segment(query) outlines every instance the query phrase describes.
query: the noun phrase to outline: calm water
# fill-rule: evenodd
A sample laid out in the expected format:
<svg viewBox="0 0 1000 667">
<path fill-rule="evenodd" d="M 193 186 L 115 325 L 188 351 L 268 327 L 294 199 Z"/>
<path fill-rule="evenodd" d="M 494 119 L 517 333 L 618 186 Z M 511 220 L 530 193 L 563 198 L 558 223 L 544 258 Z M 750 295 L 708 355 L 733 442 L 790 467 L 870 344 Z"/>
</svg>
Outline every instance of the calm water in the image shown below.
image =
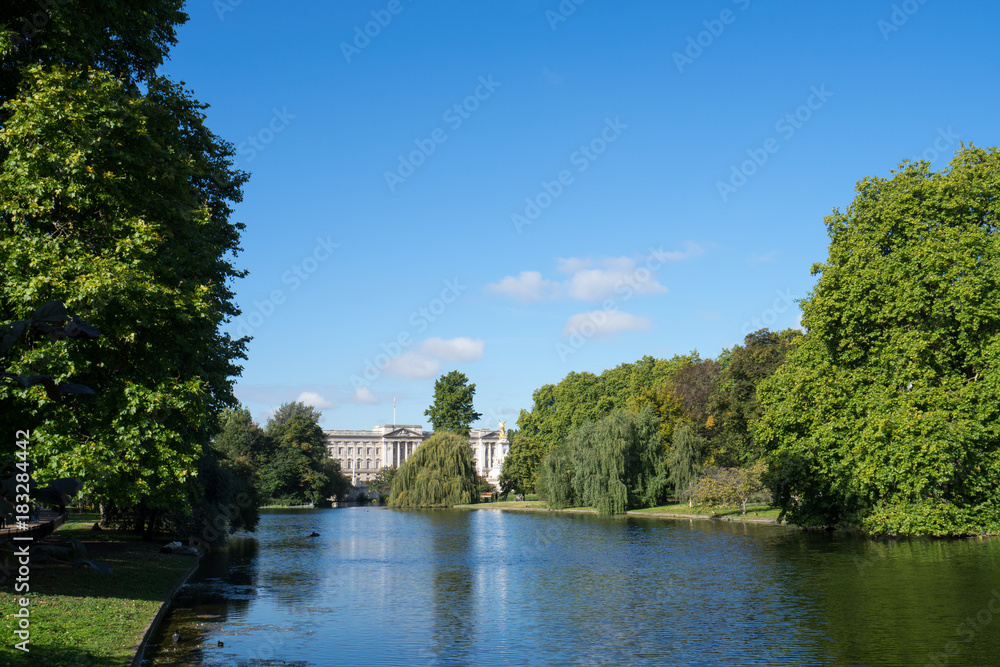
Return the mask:
<svg viewBox="0 0 1000 667">
<path fill-rule="evenodd" d="M 145 665 L 646 665 L 1000 665 L 1000 541 L 872 541 L 837 534 L 807 533 L 777 526 L 489 510 L 400 511 L 377 508 L 267 512 L 255 536 L 234 539 L 228 552 L 210 559 L 179 597 Z M 175 647 L 169 637 L 177 628 L 184 639 Z"/>
</svg>

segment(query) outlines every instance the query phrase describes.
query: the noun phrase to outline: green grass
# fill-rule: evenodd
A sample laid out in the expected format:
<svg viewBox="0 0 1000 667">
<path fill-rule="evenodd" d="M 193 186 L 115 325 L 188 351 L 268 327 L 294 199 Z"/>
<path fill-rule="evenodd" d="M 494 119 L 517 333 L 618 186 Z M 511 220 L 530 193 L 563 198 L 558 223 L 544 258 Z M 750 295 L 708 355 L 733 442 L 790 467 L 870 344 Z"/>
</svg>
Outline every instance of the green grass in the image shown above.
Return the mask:
<svg viewBox="0 0 1000 667">
<path fill-rule="evenodd" d="M 50 540 L 67 539 L 73 535 L 85 542 L 91 559 L 107 563 L 113 570 L 112 575 L 103 575 L 86 566 L 75 570 L 67 563 L 32 563 L 29 594 L 15 592 L 13 577 L 0 584 L 0 611 L 3 615 L 3 640 L 0 644 L 0 665 L 65 665 L 73 667 L 122 666 L 128 665 L 145 628 L 173 586 L 195 562 L 193 557 L 159 554 L 159 544 L 144 542 L 137 537 L 91 531 L 91 526 L 99 519 L 97 514 L 71 514 L 66 523 L 54 533 Z M 11 615 L 20 608 L 18 600 L 21 596 L 30 599 L 30 654 L 13 649 L 17 620 Z"/>
<path fill-rule="evenodd" d="M 730 517 L 736 519 L 746 518 L 751 519 L 777 519 L 780 510 L 765 504 L 750 504 L 747 509 L 747 513 L 744 518 L 739 508 L 729 508 L 697 506 L 691 507 L 686 503 L 682 503 L 635 510 L 634 511 L 640 513 L 657 513 L 691 515 Z"/>
<path fill-rule="evenodd" d="M 525 509 L 529 508 L 546 509 L 547 505 L 544 501 L 538 500 L 527 500 L 523 501 L 509 500 L 508 501 L 486 502 L 464 505 L 456 505 L 455 508 L 470 509 Z"/>
</svg>

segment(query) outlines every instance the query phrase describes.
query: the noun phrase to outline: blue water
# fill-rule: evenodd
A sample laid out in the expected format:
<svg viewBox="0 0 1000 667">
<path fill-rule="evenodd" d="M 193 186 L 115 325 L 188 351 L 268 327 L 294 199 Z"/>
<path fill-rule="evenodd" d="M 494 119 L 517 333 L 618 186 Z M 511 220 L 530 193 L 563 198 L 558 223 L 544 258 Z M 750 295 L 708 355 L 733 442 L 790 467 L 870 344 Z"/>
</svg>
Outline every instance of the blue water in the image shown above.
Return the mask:
<svg viewBox="0 0 1000 667">
<path fill-rule="evenodd" d="M 644 518 L 604 518 L 588 514 L 486 510 L 405 511 L 363 507 L 266 513 L 256 534 L 234 538 L 228 550 L 211 558 L 179 597 L 145 665 L 734 665 L 1000 665 L 1000 540 L 877 541 L 837 534 L 809 533 L 778 526 Z M 177 646 L 168 638 L 176 628 L 184 638 Z"/>
</svg>

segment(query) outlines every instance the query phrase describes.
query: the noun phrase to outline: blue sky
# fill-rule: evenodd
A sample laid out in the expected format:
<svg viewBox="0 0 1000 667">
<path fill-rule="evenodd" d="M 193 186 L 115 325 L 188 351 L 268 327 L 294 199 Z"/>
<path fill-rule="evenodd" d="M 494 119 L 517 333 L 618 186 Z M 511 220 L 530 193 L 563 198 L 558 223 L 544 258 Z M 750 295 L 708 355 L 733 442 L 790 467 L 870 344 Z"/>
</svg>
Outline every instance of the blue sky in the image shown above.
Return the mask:
<svg viewBox="0 0 1000 667">
<path fill-rule="evenodd" d="M 851 203 L 855 183 L 866 175 L 887 176 L 904 159 L 927 158 L 940 170 L 962 141 L 996 147 L 1000 43 L 995 38 L 1000 8 L 989 2 L 862 2 L 781 4 L 750 0 L 678 3 L 596 0 L 271 2 L 199 0 L 185 7 L 190 16 L 163 71 L 208 104 L 208 125 L 237 148 L 237 166 L 253 174 L 234 218 L 247 224 L 237 265 L 251 272 L 234 286 L 243 315 L 230 330 L 254 335 L 236 394 L 261 422 L 282 402 L 304 400 L 323 410 L 323 428 L 367 429 L 382 423 L 395 423 L 424 424 L 436 377 L 457 368 L 473 381 L 483 428 L 515 420 L 535 389 L 575 371 L 596 372 L 641 358 L 698 352 L 712 358 L 756 328 L 798 326 L 798 305 L 814 284 L 809 267 L 826 259 L 825 214 Z"/>
</svg>

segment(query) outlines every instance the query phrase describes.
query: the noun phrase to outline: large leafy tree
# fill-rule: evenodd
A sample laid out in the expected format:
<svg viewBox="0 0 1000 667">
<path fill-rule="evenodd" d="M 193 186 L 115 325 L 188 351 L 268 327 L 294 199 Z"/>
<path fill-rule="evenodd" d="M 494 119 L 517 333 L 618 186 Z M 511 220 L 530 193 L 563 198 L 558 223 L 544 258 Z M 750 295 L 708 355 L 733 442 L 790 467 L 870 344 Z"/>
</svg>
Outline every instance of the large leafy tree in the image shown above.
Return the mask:
<svg viewBox="0 0 1000 667">
<path fill-rule="evenodd" d="M 647 405 L 637 413 L 618 410 L 596 423 L 587 423 L 572 431 L 564 442 L 547 455 L 542 467 L 541 493 L 552 507 L 564 507 L 578 502 L 594 507 L 602 514 L 618 514 L 637 507 L 651 507 L 663 499 L 667 486 L 665 452 L 659 430 L 659 421 L 652 407 Z"/>
<path fill-rule="evenodd" d="M 393 507 L 444 507 L 475 502 L 478 498 L 477 480 L 471 449 L 466 438 L 451 432 L 443 431 L 433 435 L 419 446 L 402 464 L 393 476 L 389 504 Z"/>
<path fill-rule="evenodd" d="M 0 321 L 26 319 L 34 305 L 57 299 L 104 333 L 90 346 L 29 346 L 16 350 L 9 362 L 18 375 L 43 366 L 57 383 L 80 382 L 97 393 L 72 405 L 52 403 L 39 388 L 0 387 L 0 418 L 4 430 L 30 427 L 40 474 L 83 478 L 90 494 L 139 529 L 151 529 L 168 509 L 192 509 L 204 489 L 196 482 L 203 451 L 214 432 L 218 411 L 235 403 L 231 387 L 246 345 L 222 332 L 222 325 L 237 314 L 229 282 L 243 274 L 232 265 L 242 226 L 230 221 L 231 203 L 239 201 L 246 175 L 232 168 L 232 147 L 205 128 L 203 108 L 189 92 L 154 73 L 174 39 L 175 25 L 185 19 L 176 1 L 107 2 L 84 11 L 74 3 L 7 2 L 0 12 L 0 270 Z M 40 7 L 45 15 L 24 28 Z"/>
<path fill-rule="evenodd" d="M 905 164 L 890 178 L 867 177 L 857 184 L 855 199 L 845 212 L 836 211 L 825 219 L 831 241 L 827 262 L 813 266 L 819 280 L 802 308 L 808 333 L 793 349 L 786 364 L 759 389 L 763 411 L 756 437 L 770 452 L 769 484 L 777 502 L 793 521 L 804 524 L 852 523 L 877 533 L 963 534 L 1000 531 L 1000 309 L 1000 199 L 1000 150 L 962 147 L 945 171 L 931 173 L 928 162 Z"/>
<path fill-rule="evenodd" d="M 283 405 L 275 414 L 281 418 L 269 420 L 265 430 L 271 449 L 264 455 L 261 469 L 262 495 L 276 501 L 295 504 L 304 503 L 318 503 L 331 496 L 340 499 L 345 496 L 350 486 L 349 480 L 342 474 L 339 461 L 329 458 L 326 437 L 315 418 L 306 416 L 307 407 L 300 403 Z"/>
<path fill-rule="evenodd" d="M 738 466 L 759 460 L 763 455 L 762 447 L 753 438 L 752 425 L 758 418 L 761 408 L 756 394 L 757 386 L 765 379 L 774 374 L 784 361 L 793 341 L 802 335 L 799 330 L 789 329 L 778 332 L 763 329 L 746 335 L 743 345 L 737 345 L 725 353 L 725 366 L 715 377 L 712 391 L 706 400 L 704 410 L 712 419 L 710 454 L 715 465 Z"/>
<path fill-rule="evenodd" d="M 507 432 L 510 447 L 507 455 L 504 459 L 499 483 L 502 492 L 507 493 L 513 491 L 521 494 L 534 492 L 537 486 L 539 465 L 546 452 L 541 443 L 538 439 L 529 438 L 518 429 Z"/>
<path fill-rule="evenodd" d="M 468 437 L 471 424 L 480 418 L 481 414 L 474 410 L 473 401 L 475 390 L 475 384 L 470 384 L 466 375 L 456 370 L 443 375 L 435 382 L 433 403 L 424 413 L 430 420 L 435 431 L 447 431 Z"/>
</svg>

